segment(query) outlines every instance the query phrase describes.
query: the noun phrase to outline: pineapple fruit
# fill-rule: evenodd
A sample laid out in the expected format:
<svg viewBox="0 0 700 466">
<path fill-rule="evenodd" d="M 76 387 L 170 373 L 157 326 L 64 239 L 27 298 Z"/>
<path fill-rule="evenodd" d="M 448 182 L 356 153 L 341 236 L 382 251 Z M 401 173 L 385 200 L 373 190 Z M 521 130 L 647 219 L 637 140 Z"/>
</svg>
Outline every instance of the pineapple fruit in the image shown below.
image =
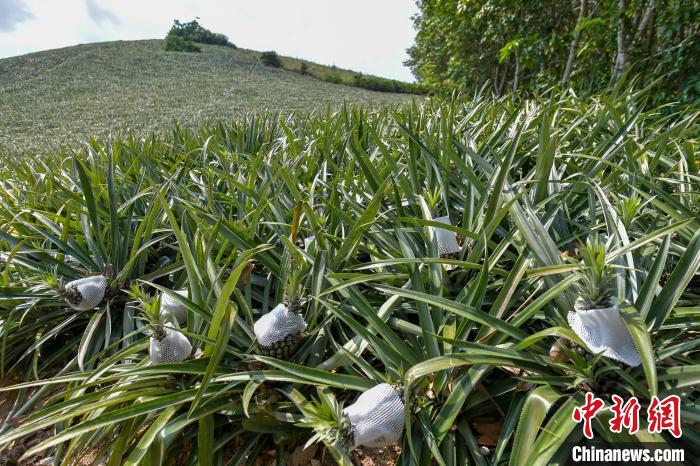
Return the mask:
<svg viewBox="0 0 700 466">
<path fill-rule="evenodd" d="M 579 295 L 575 303 L 574 311 L 568 313 L 567 320 L 572 329 L 586 344 L 592 353 L 598 353 L 631 366 L 638 366 L 641 362 L 638 351 L 621 315 L 614 296 L 615 284 L 614 274 L 610 272 L 609 267 L 605 262 L 606 247 L 598 241 L 597 237 L 590 237 L 582 251 L 584 272 L 579 273 Z"/>
<path fill-rule="evenodd" d="M 173 327 L 171 321 L 164 324 L 151 325 L 151 334 L 149 352 L 150 360 L 155 364 L 160 364 L 175 363 L 183 361 L 189 357 L 192 351 L 192 345 L 184 335 Z"/>
<path fill-rule="evenodd" d="M 165 317 L 161 312 L 161 299 L 152 299 L 147 296 L 137 287 L 132 287 L 131 295 L 141 302 L 144 307 L 144 316 L 148 323 L 150 338 L 149 355 L 153 364 L 158 364 L 175 363 L 183 361 L 189 357 L 192 351 L 192 346 L 187 337 L 180 332 L 175 326 L 173 322 L 166 322 Z"/>
<path fill-rule="evenodd" d="M 306 324 L 302 315 L 297 312 L 299 305 L 296 299 L 286 299 L 283 303 L 278 304 L 274 309 L 257 320 L 254 325 L 254 332 L 259 345 L 261 354 L 281 359 L 289 359 L 294 355 L 308 335 L 306 331 Z"/>
<path fill-rule="evenodd" d="M 261 354 L 281 359 L 290 359 L 297 351 L 307 336 L 305 319 L 300 312 L 302 308 L 301 298 L 303 290 L 302 281 L 304 270 L 292 260 L 291 269 L 287 277 L 283 302 L 257 320 L 254 325 L 254 332 Z"/>
<path fill-rule="evenodd" d="M 108 283 L 107 277 L 100 274 L 72 281 L 64 285 L 58 287 L 58 293 L 73 309 L 84 311 L 94 309 L 101 303 L 105 296 Z"/>
<path fill-rule="evenodd" d="M 350 421 L 352 437 L 350 442 L 351 450 L 361 445 L 374 448 L 384 447 L 399 441 L 402 435 L 405 421 L 404 414 L 404 403 L 401 396 L 401 392 L 396 387 L 386 383 L 382 383 L 362 393 L 354 403 L 344 409 L 343 413 Z"/>
</svg>

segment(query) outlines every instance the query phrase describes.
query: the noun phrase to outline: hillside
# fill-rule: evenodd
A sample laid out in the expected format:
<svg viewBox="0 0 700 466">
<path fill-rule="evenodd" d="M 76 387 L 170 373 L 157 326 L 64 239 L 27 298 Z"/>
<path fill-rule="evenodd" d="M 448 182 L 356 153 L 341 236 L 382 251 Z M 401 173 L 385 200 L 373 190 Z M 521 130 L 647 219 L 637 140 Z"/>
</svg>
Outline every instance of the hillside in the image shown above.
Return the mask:
<svg viewBox="0 0 700 466">
<path fill-rule="evenodd" d="M 88 136 L 99 137 L 129 129 L 144 131 L 168 129 L 175 122 L 187 126 L 215 119 L 229 120 L 253 111 L 310 111 L 349 102 L 371 105 L 396 104 L 412 100 L 411 96 L 381 93 L 329 83 L 293 72 L 263 66 L 248 53 L 224 47 L 203 45 L 201 53 L 164 52 L 161 40 L 95 43 L 46 51 L 0 60 L 0 149 L 4 153 L 25 151 L 42 152 L 75 145 Z"/>
</svg>

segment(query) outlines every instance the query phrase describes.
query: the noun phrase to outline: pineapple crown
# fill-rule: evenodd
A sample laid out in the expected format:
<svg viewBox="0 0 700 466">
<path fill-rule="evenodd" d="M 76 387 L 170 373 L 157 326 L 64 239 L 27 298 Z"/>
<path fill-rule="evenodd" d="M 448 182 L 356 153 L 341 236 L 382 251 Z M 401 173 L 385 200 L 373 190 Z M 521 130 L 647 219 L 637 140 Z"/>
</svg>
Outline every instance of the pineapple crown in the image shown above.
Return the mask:
<svg viewBox="0 0 700 466">
<path fill-rule="evenodd" d="M 307 442 L 306 447 L 314 443 L 321 441 L 330 448 L 342 451 L 347 451 L 352 444 L 353 436 L 352 426 L 349 417 L 343 411 L 343 406 L 327 388 L 318 388 L 319 400 L 314 399 L 305 407 L 304 418 L 299 424 L 302 427 L 313 428 L 315 433 Z"/>
<path fill-rule="evenodd" d="M 65 289 L 63 281 L 59 277 L 57 272 L 57 268 L 54 267 L 51 271 L 47 272 L 43 277 L 43 280 L 47 285 L 49 287 L 56 291 L 56 293 L 60 295 L 64 293 Z"/>
<path fill-rule="evenodd" d="M 579 301 L 583 306 L 584 309 L 592 309 L 609 307 L 614 304 L 614 295 L 613 297 L 615 275 L 611 271 L 611 267 L 605 262 L 606 252 L 606 245 L 600 242 L 597 235 L 590 235 L 581 251 L 582 259 L 582 271 L 577 272 L 579 279 L 578 285 L 579 297 Z"/>
<path fill-rule="evenodd" d="M 303 267 L 299 266 L 290 268 L 284 288 L 284 296 L 283 301 L 291 313 L 292 312 L 298 313 L 303 304 L 303 297 L 304 287 L 303 282 L 306 272 Z"/>
<path fill-rule="evenodd" d="M 153 297 L 146 294 L 140 286 L 133 283 L 127 293 L 135 300 L 140 303 L 143 308 L 142 314 L 143 314 L 142 318 L 148 322 L 149 326 L 149 335 L 160 341 L 166 336 L 165 329 L 165 320 L 160 311 L 160 296 Z"/>
<path fill-rule="evenodd" d="M 443 196 L 442 190 L 436 185 L 431 191 L 429 187 L 424 190 L 424 198 L 428 206 L 431 211 L 436 211 L 439 203 Z"/>
<path fill-rule="evenodd" d="M 640 196 L 636 192 L 628 197 L 621 196 L 617 198 L 617 203 L 615 207 L 623 223 L 627 228 L 638 215 L 643 205 L 643 202 Z"/>
</svg>

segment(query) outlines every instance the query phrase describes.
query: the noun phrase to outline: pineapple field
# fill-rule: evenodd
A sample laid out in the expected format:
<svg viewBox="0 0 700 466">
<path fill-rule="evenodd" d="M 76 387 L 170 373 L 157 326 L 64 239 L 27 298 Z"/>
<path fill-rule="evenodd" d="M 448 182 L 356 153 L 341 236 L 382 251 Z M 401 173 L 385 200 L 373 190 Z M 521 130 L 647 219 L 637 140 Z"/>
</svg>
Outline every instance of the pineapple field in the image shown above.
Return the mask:
<svg viewBox="0 0 700 466">
<path fill-rule="evenodd" d="M 638 399 L 644 413 L 653 399 L 676 395 L 679 400 L 681 437 L 649 429 L 643 417 L 638 432 L 612 432 L 608 426 L 611 411 L 600 411 L 592 423 L 593 435 L 604 444 L 652 444 L 685 449 L 686 459 L 700 457 L 700 175 L 698 110 L 671 105 L 650 109 L 645 103 L 651 90 L 616 90 L 589 98 L 563 93 L 525 99 L 485 97 L 434 99 L 391 107 L 348 106 L 309 115 L 263 114 L 164 133 L 89 140 L 77 150 L 40 157 L 10 156 L 0 159 L 0 464 L 211 465 L 393 464 L 400 465 L 540 465 L 565 463 L 575 445 L 587 440 L 574 417 L 590 392 L 611 405 L 615 396 Z"/>
</svg>

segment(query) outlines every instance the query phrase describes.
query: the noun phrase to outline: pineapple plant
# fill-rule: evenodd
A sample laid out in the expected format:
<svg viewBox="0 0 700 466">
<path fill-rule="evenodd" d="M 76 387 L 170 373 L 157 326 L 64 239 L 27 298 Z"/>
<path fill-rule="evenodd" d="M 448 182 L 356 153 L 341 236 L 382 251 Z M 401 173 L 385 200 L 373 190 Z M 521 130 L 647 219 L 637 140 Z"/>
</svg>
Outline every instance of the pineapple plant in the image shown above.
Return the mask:
<svg viewBox="0 0 700 466">
<path fill-rule="evenodd" d="M 362 393 L 354 403 L 344 408 L 331 396 L 322 396 L 320 403 L 314 403 L 305 415 L 302 425 L 314 428 L 315 434 L 308 442 L 320 441 L 344 454 L 361 446 L 376 448 L 384 447 L 399 441 L 403 432 L 405 421 L 404 404 L 400 388 L 386 383 L 381 383 Z"/>
<path fill-rule="evenodd" d="M 578 295 L 574 307 L 574 311 L 569 312 L 567 319 L 574 332 L 583 340 L 592 351 L 632 366 L 640 365 L 640 358 L 629 331 L 623 321 L 614 296 L 615 284 L 615 277 L 605 260 L 606 246 L 600 242 L 596 236 L 590 236 L 581 252 L 583 259 L 583 272 L 577 272 L 579 276 Z"/>
<path fill-rule="evenodd" d="M 136 287 L 132 287 L 131 295 L 141 302 L 144 308 L 143 313 L 145 319 L 148 323 L 148 333 L 150 337 L 149 355 L 153 364 L 160 364 L 175 363 L 183 361 L 189 357 L 192 351 L 192 346 L 187 337 L 180 332 L 175 326 L 173 322 L 166 322 L 166 318 L 160 310 L 161 306 L 160 298 L 153 299 L 145 295 L 141 290 Z"/>
</svg>

